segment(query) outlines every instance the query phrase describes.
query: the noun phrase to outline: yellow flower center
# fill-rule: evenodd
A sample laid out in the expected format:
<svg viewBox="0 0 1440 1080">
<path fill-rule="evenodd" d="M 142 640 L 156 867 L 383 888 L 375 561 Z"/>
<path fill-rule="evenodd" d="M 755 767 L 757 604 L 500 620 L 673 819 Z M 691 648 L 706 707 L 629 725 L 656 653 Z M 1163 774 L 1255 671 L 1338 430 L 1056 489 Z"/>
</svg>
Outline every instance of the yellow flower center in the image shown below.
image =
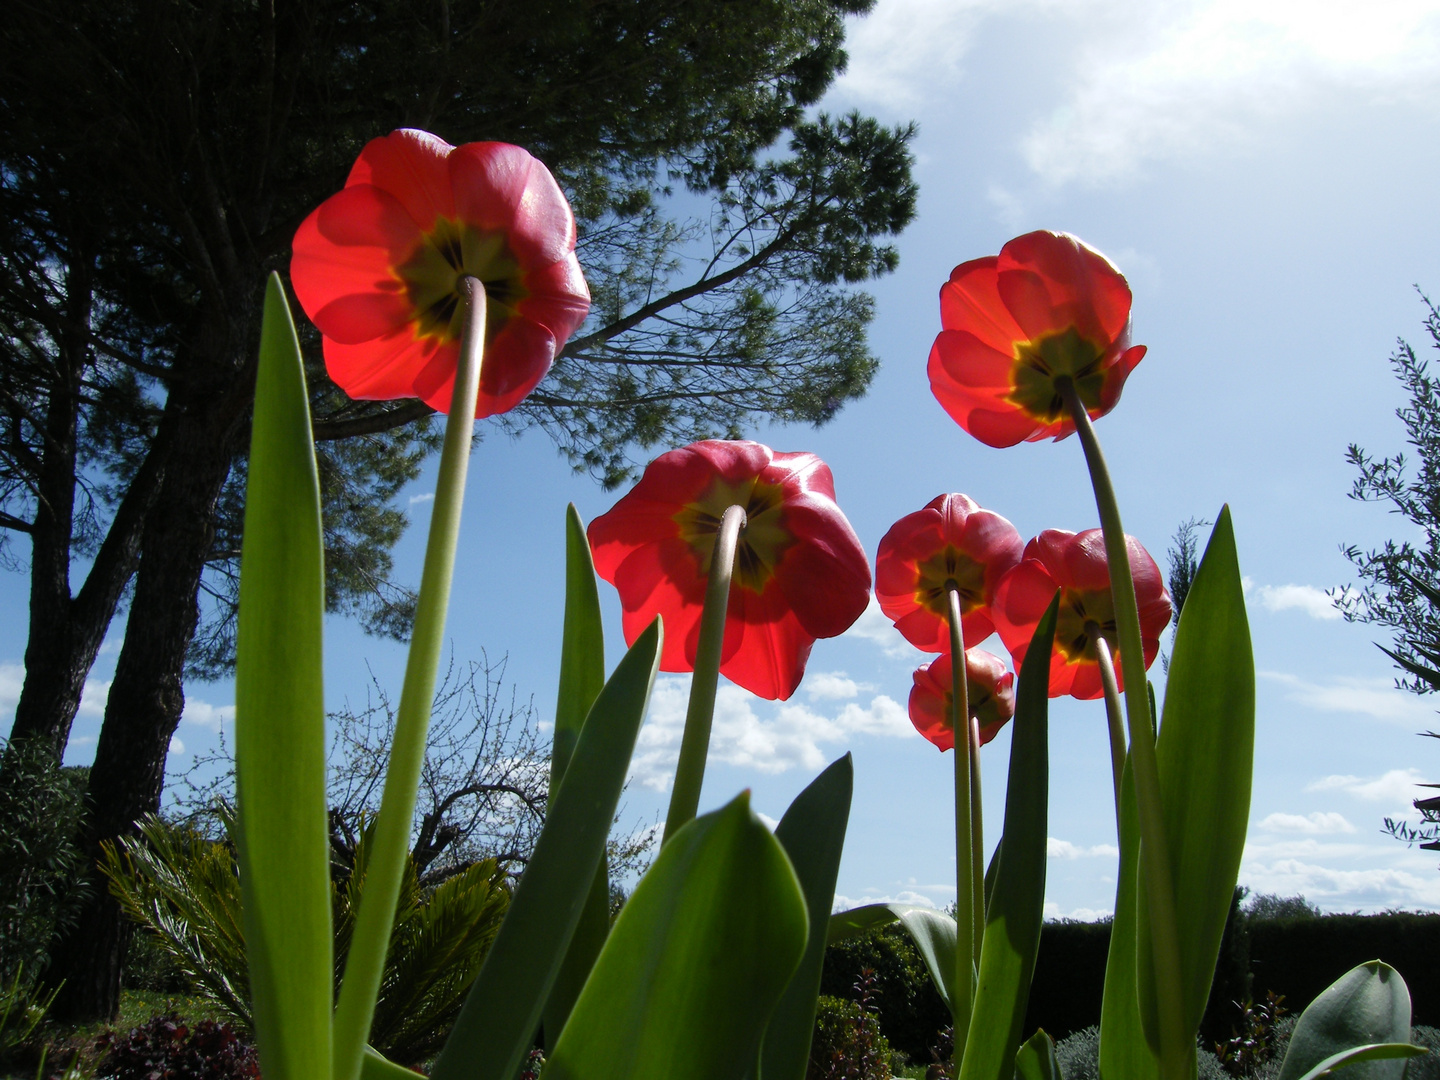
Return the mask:
<svg viewBox="0 0 1440 1080">
<path fill-rule="evenodd" d="M 473 276 L 485 284 L 487 305 L 487 340 L 492 339 L 512 316 L 516 307 L 527 295 L 519 265 L 509 251 L 503 233 L 482 231 L 464 222 L 439 217 L 408 259 L 395 268 L 413 308 L 416 337 L 434 337 L 445 343 L 459 338 L 463 329 L 463 307 L 459 284 L 465 276 Z"/>
<path fill-rule="evenodd" d="M 947 545 L 939 553 L 917 564 L 919 579 L 915 593 L 917 601 L 938 616 L 947 617 L 949 609 L 947 595 L 949 585 L 953 583 L 958 591 L 962 615 L 983 604 L 985 567 L 970 556 L 951 545 Z"/>
<path fill-rule="evenodd" d="M 1052 422 L 1068 414 L 1068 409 L 1056 386 L 1056 378 L 1068 377 L 1073 383 L 1083 404 L 1089 409 L 1098 408 L 1105 377 L 1101 364 L 1105 354 L 1104 347 L 1081 336 L 1073 326 L 1028 342 L 1016 343 L 1012 372 L 1013 388 L 1006 397 L 1036 419 Z"/>
<path fill-rule="evenodd" d="M 783 525 L 783 490 L 780 484 L 755 479 L 733 484 L 717 477 L 695 501 L 688 504 L 674 516 L 682 538 L 696 551 L 702 574 L 709 575 L 715 538 L 725 511 L 733 504 L 744 508 L 747 521 L 739 536 L 732 582 L 757 593 L 762 593 L 786 550 L 795 540 Z"/>
<path fill-rule="evenodd" d="M 1055 646 L 1072 662 L 1083 660 L 1097 663 L 1096 638 L 1104 636 L 1113 651 L 1117 646 L 1116 621 L 1112 597 L 1108 590 L 1101 592 L 1085 592 L 1069 588 L 1063 588 L 1055 636 Z"/>
</svg>

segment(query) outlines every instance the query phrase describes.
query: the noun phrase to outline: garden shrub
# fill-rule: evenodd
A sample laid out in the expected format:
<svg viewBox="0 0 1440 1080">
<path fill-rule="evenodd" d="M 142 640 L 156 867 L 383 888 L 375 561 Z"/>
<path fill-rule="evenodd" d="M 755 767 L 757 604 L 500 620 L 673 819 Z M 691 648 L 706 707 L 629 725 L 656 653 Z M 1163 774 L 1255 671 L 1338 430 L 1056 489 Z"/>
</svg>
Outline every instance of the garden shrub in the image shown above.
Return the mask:
<svg viewBox="0 0 1440 1080">
<path fill-rule="evenodd" d="M 818 1000 L 815 1033 L 806 1080 L 891 1080 L 891 1046 L 881 1032 L 872 1004 L 822 994 Z"/>
<path fill-rule="evenodd" d="M 204 1019 L 192 1025 L 174 1013 L 158 1016 L 124 1034 L 112 1033 L 101 1038 L 99 1048 L 104 1053 L 95 1080 L 259 1080 L 260 1075 L 255 1048 L 240 1037 L 231 1025 Z"/>
<path fill-rule="evenodd" d="M 890 1045 L 914 1062 L 930 1062 L 930 1049 L 936 1044 L 940 1030 L 951 1023 L 950 1011 L 934 987 L 922 958 L 906 933 L 897 923 L 830 945 L 826 951 L 820 993 L 837 998 L 857 1000 L 856 983 L 867 968 L 874 972 L 877 1015 L 880 1028 Z"/>
<path fill-rule="evenodd" d="M 1099 1026 L 1091 1026 L 1076 1032 L 1059 1042 L 1056 1047 L 1056 1055 L 1064 1080 L 1099 1080 Z M 1229 1076 L 1214 1055 L 1202 1048 L 1197 1053 L 1199 1080 L 1229 1080 Z"/>
<path fill-rule="evenodd" d="M 45 967 L 50 940 L 56 929 L 73 921 L 83 897 L 76 883 L 84 861 L 76 841 L 82 815 L 87 770 L 60 767 L 37 745 L 23 741 L 13 746 L 0 742 L 0 753 L 4 758 L 5 780 L 0 785 L 0 981 L 8 986 L 23 972 L 21 986 L 32 986 Z"/>
</svg>

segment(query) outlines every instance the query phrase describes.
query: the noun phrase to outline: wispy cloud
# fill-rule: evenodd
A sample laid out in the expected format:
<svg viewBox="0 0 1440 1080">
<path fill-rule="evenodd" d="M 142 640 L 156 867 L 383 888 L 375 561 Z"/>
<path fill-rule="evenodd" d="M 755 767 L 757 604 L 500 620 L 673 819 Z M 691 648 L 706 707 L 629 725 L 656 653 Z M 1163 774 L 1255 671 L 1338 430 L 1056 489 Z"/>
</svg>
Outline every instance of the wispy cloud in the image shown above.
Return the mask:
<svg viewBox="0 0 1440 1080">
<path fill-rule="evenodd" d="M 821 747 L 839 748 L 858 736 L 917 737 L 904 708 L 886 695 L 875 695 L 865 707 L 851 700 L 832 715 L 824 715 L 807 706 L 792 702 L 768 707 L 764 718 L 755 710 L 759 699 L 737 687 L 723 683 L 717 692 L 709 760 L 776 775 L 794 768 L 819 769 L 835 755 Z M 662 792 L 669 789 L 682 738 L 690 681 L 688 677 L 666 677 L 657 681 L 646 722 L 641 730 L 630 776 L 643 785 Z"/>
<path fill-rule="evenodd" d="M 947 886 L 923 886 L 899 889 L 892 892 L 883 892 L 879 890 L 868 890 L 858 898 L 835 894 L 833 911 L 843 911 L 870 904 L 887 903 L 905 904 L 923 907 L 938 908 L 955 900 L 956 886 L 952 883 Z M 934 891 L 940 895 L 940 903 L 927 892 Z"/>
<path fill-rule="evenodd" d="M 1307 785 L 1306 791 L 1341 791 L 1366 801 L 1386 804 L 1408 810 L 1412 801 L 1422 790 L 1417 786 L 1425 782 L 1419 770 L 1412 768 L 1391 770 L 1379 777 L 1365 778 L 1349 775 L 1331 775 Z"/>
<path fill-rule="evenodd" d="M 1278 586 L 1262 585 L 1253 591 L 1263 608 L 1273 612 L 1298 610 L 1313 618 L 1327 621 L 1341 619 L 1341 614 L 1325 591 L 1311 585 L 1286 584 Z"/>
<path fill-rule="evenodd" d="M 1074 844 L 1068 841 L 1051 837 L 1047 837 L 1047 857 L 1069 860 L 1092 857 L 1118 857 L 1119 849 L 1111 844 L 1100 844 L 1087 847 Z"/>
<path fill-rule="evenodd" d="M 874 689 L 872 684 L 856 682 L 843 672 L 807 672 L 803 684 L 807 695 L 811 701 L 828 700 L 846 700 L 856 698 L 862 691 Z"/>
<path fill-rule="evenodd" d="M 433 502 L 435 495 L 434 491 L 411 496 L 408 501 L 408 505 L 412 507 L 422 503 Z"/>
<path fill-rule="evenodd" d="M 1043 917 L 1047 920 L 1065 919 L 1086 922 L 1093 922 L 1113 916 L 1113 909 L 1097 909 L 1085 907 L 1078 907 L 1068 911 L 1062 911 L 1058 903 L 1052 902 L 1046 902 L 1043 906 Z"/>
<path fill-rule="evenodd" d="M 882 612 L 873 594 L 867 607 L 858 620 L 847 630 L 843 636 L 870 641 L 878 645 L 886 656 L 893 658 L 902 658 L 917 662 L 926 655 L 912 645 L 898 632 L 889 618 Z"/>
<path fill-rule="evenodd" d="M 1269 815 L 1256 825 L 1258 830 L 1276 833 L 1294 833 L 1312 835 L 1325 835 L 1341 833 L 1356 833 L 1356 828 L 1339 812 L 1316 812 L 1306 815 L 1276 812 Z"/>
<path fill-rule="evenodd" d="M 1271 862 L 1248 862 L 1242 866 L 1240 881 L 1254 891 L 1284 895 L 1300 894 L 1329 910 L 1383 909 L 1388 908 L 1431 909 L 1440 908 L 1440 875 L 1430 872 L 1415 873 L 1396 867 L 1344 869 L 1314 864 L 1299 858 L 1284 858 Z"/>
<path fill-rule="evenodd" d="M 1382 678 L 1337 677 L 1324 683 L 1312 682 L 1288 673 L 1261 670 L 1257 675 L 1286 687 L 1286 699 L 1320 711 L 1356 713 L 1377 719 L 1407 724 L 1433 723 L 1435 714 L 1433 708 L 1410 693 L 1396 689 L 1392 681 Z"/>
<path fill-rule="evenodd" d="M 217 706 L 199 699 L 187 696 L 181 719 L 187 723 L 208 729 L 212 732 L 219 732 L 222 726 L 232 724 L 235 716 L 235 707 L 231 705 Z"/>
</svg>

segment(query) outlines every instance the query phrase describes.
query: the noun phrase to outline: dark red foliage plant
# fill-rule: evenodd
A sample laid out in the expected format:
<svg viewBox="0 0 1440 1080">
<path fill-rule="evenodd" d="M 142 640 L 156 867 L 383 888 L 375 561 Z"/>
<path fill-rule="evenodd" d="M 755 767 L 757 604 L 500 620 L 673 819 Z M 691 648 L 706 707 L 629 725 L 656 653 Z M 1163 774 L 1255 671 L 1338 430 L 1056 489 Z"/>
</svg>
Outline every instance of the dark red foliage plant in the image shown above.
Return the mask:
<svg viewBox="0 0 1440 1080">
<path fill-rule="evenodd" d="M 243 1040 L 231 1025 L 204 1019 L 191 1025 L 175 1013 L 157 1016 L 124 1034 L 112 1033 L 102 1037 L 99 1049 L 105 1052 L 96 1075 L 99 1080 L 257 1080 L 260 1076 L 255 1047 Z"/>
</svg>

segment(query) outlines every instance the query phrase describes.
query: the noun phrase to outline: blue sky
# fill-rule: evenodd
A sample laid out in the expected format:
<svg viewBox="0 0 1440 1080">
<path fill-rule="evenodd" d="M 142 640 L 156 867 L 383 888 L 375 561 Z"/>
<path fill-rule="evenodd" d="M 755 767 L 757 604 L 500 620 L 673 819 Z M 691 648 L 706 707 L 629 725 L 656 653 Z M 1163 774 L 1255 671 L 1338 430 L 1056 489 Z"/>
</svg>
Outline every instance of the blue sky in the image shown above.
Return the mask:
<svg viewBox="0 0 1440 1080">
<path fill-rule="evenodd" d="M 779 450 L 814 450 L 833 467 L 838 497 L 870 554 L 891 522 L 945 491 L 962 491 L 1012 520 L 1023 535 L 1098 524 L 1076 440 L 991 450 L 956 428 L 930 396 L 923 369 L 938 323 L 937 291 L 951 268 L 1035 227 L 1069 230 L 1110 255 L 1133 285 L 1135 338 L 1151 350 L 1098 430 L 1113 469 L 1127 527 L 1160 560 L 1178 522 L 1231 504 L 1248 592 L 1258 689 L 1257 757 L 1250 835 L 1240 881 L 1259 891 L 1304 894 L 1327 910 L 1440 909 L 1436 855 L 1407 849 L 1378 833 L 1382 816 L 1406 816 L 1417 781 L 1440 780 L 1440 755 L 1414 732 L 1437 725 L 1433 703 L 1397 691 L 1374 631 L 1338 620 L 1323 591 L 1354 580 L 1339 548 L 1408 535 L 1406 522 L 1349 498 L 1348 443 L 1386 454 L 1404 448 L 1394 410 L 1404 399 L 1387 363 L 1398 335 L 1421 345 L 1423 308 L 1412 286 L 1440 291 L 1440 221 L 1432 196 L 1440 163 L 1440 4 L 1202 0 L 1153 6 L 1136 0 L 885 0 L 850 28 L 851 67 L 824 105 L 918 124 L 919 217 L 900 241 L 901 269 L 873 287 L 879 305 L 871 344 L 885 362 L 870 394 L 824 429 L 770 428 L 753 433 Z M 790 703 L 762 702 L 731 686 L 721 690 L 705 807 L 751 786 L 756 808 L 774 819 L 823 764 L 849 749 L 856 754 L 856 802 L 838 890 L 842 904 L 888 897 L 943 905 L 955 896 L 950 762 L 912 732 L 903 708 L 918 655 L 873 610 L 844 637 L 816 644 L 807 679 Z M 450 627 L 457 658 L 509 655 L 508 677 L 544 718 L 553 711 L 565 502 L 574 500 L 588 521 L 614 500 L 572 473 L 540 434 L 512 440 L 496 432 L 475 452 Z M 1048 912 L 1089 918 L 1113 907 L 1115 840 L 1102 706 L 1063 699 L 1053 703 Z M 627 796 L 627 821 L 638 827 L 661 812 L 684 709 L 684 677 L 660 680 Z M 370 674 L 398 689 L 403 653 L 335 621 L 329 625 L 327 687 L 332 702 L 363 701 Z M 228 684 L 192 684 L 170 767 L 182 767 L 233 715 Z M 71 761 L 91 755 L 119 629 L 97 667 L 71 742 Z M 0 721 L 13 710 L 24 646 L 22 620 L 0 625 Z M 402 496 L 415 522 L 398 555 L 401 577 L 417 581 L 431 473 Z M 989 840 L 999 834 L 1007 735 L 985 749 Z M 27 602 L 23 575 L 0 578 L 10 611 Z M 606 585 L 612 664 L 621 651 L 617 601 Z"/>
</svg>

